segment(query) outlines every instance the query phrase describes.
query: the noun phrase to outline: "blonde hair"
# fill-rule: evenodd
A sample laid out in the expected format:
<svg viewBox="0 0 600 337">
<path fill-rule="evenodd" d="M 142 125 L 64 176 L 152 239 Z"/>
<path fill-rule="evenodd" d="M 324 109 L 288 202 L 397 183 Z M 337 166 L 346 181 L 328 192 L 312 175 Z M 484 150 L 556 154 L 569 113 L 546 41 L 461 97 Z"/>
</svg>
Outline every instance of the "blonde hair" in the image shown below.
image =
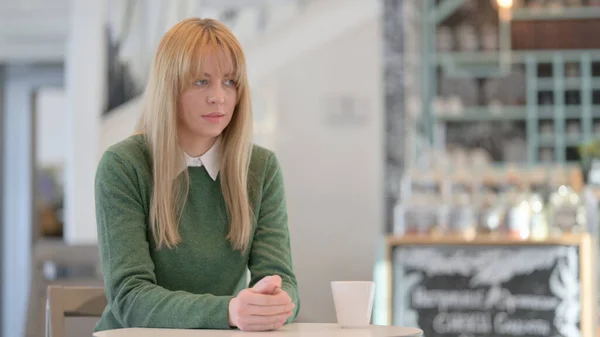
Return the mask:
<svg viewBox="0 0 600 337">
<path fill-rule="evenodd" d="M 178 226 L 182 214 L 189 189 L 189 175 L 186 169 L 180 174 L 184 161 L 183 152 L 179 146 L 177 129 L 179 102 L 179 98 L 183 91 L 195 82 L 203 72 L 204 60 L 210 56 L 216 56 L 221 70 L 232 69 L 237 89 L 237 101 L 231 121 L 222 134 L 220 179 L 222 191 L 226 206 L 230 228 L 227 238 L 235 249 L 245 252 L 248 248 L 253 219 L 253 214 L 248 195 L 247 182 L 252 143 L 252 113 L 244 53 L 238 41 L 227 27 L 216 20 L 193 18 L 181 21 L 168 31 L 159 43 L 145 92 L 142 113 L 137 126 L 137 131 L 144 134 L 152 156 L 153 172 L 153 189 L 151 201 L 149 222 L 158 249 L 164 246 L 171 248 L 181 242 Z"/>
</svg>

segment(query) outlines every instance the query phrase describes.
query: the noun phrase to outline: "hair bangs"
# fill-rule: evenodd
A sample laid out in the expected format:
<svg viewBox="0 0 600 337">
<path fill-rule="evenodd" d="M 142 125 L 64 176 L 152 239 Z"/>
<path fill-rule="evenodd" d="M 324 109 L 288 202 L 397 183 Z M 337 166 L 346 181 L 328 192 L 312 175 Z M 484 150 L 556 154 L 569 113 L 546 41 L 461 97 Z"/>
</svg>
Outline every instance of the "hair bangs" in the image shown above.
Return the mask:
<svg viewBox="0 0 600 337">
<path fill-rule="evenodd" d="M 219 72 L 213 75 L 233 80 L 238 86 L 244 70 L 243 63 L 240 53 L 236 53 L 234 46 L 229 45 L 222 39 L 208 29 L 206 29 L 199 37 L 191 54 L 189 62 L 185 62 L 189 65 L 189 69 L 185 69 L 182 78 L 185 78 L 186 86 L 190 85 L 199 79 L 203 78 L 206 71 L 205 67 L 209 60 L 215 63 Z"/>
</svg>

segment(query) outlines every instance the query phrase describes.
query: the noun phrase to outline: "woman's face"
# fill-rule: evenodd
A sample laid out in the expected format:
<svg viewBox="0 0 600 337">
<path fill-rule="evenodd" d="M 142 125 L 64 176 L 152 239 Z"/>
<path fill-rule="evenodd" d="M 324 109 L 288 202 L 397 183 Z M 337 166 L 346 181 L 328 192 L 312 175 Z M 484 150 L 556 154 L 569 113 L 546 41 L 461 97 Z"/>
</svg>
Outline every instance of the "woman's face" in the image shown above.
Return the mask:
<svg viewBox="0 0 600 337">
<path fill-rule="evenodd" d="M 231 121 L 237 101 L 237 94 L 236 83 L 232 79 L 233 71 L 222 74 L 214 57 L 208 57 L 204 65 L 204 73 L 189 87 L 182 93 L 180 98 L 179 125 L 180 136 L 188 138 L 192 138 L 208 140 L 218 137 Z"/>
</svg>

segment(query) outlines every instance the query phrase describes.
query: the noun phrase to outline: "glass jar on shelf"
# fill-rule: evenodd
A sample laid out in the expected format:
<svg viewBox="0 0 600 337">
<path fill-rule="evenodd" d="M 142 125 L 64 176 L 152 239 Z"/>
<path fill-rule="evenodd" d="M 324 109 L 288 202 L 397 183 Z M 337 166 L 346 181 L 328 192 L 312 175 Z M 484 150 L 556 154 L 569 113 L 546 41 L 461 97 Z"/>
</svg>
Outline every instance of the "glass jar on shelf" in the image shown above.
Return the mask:
<svg viewBox="0 0 600 337">
<path fill-rule="evenodd" d="M 447 207 L 447 228 L 450 233 L 470 237 L 474 236 L 476 231 L 476 223 L 475 208 L 472 199 L 472 188 L 467 174 L 464 172 L 455 175 L 447 181 L 447 189 L 445 194 L 444 203 Z"/>
<path fill-rule="evenodd" d="M 451 204 L 449 204 L 448 213 L 448 225 L 450 233 L 462 236 L 469 237 L 475 236 L 476 230 L 475 211 L 473 206 L 471 203 L 470 198 L 464 195 L 460 195 L 455 198 Z"/>
<path fill-rule="evenodd" d="M 580 195 L 569 186 L 565 185 L 562 185 L 550 195 L 549 206 L 549 217 L 552 232 L 557 235 L 568 233 L 581 233 L 586 231 L 586 216 L 584 204 Z"/>
<path fill-rule="evenodd" d="M 416 170 L 412 170 L 409 176 L 405 177 L 404 187 L 402 187 L 402 202 L 397 207 L 396 213 L 397 221 L 395 232 L 400 235 L 426 235 L 439 226 L 439 211 L 441 203 L 441 194 L 440 180 L 434 172 L 430 171 L 423 172 Z"/>
<path fill-rule="evenodd" d="M 504 171 L 498 173 L 496 180 L 496 198 L 497 208 L 500 215 L 500 221 L 497 232 L 503 235 L 511 235 L 511 230 L 515 231 L 516 224 L 513 223 L 513 219 L 511 217 L 512 211 L 519 197 L 519 190 L 521 175 L 514 165 L 508 165 Z"/>
<path fill-rule="evenodd" d="M 583 199 L 575 189 L 568 184 L 568 179 L 564 169 L 560 168 L 553 173 L 551 184 L 552 191 L 549 196 L 548 205 L 548 219 L 550 230 L 553 235 L 559 235 L 567 233 L 581 233 L 586 231 L 586 224 L 587 226 L 585 207 Z"/>
<path fill-rule="evenodd" d="M 431 203 L 430 197 L 423 195 L 414 195 L 401 205 L 396 216 L 398 216 L 399 224 L 395 230 L 395 234 L 400 235 L 429 235 L 436 228 L 439 221 L 439 204 L 435 203 Z"/>
<path fill-rule="evenodd" d="M 487 190 L 479 198 L 480 202 L 477 208 L 478 213 L 477 226 L 477 233 L 485 235 L 495 235 L 501 233 L 505 215 L 505 210 L 496 193 L 491 190 Z"/>
</svg>

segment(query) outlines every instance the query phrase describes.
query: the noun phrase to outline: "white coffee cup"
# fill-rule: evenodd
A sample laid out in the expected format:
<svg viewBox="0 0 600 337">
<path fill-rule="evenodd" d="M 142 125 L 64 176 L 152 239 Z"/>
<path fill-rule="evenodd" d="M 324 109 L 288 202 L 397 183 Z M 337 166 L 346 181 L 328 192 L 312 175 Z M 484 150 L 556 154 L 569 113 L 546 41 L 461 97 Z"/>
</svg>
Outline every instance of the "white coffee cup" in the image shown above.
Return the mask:
<svg viewBox="0 0 600 337">
<path fill-rule="evenodd" d="M 338 324 L 342 328 L 363 328 L 370 326 L 375 289 L 375 283 L 371 281 L 332 281 L 331 285 L 337 320 Z"/>
</svg>

